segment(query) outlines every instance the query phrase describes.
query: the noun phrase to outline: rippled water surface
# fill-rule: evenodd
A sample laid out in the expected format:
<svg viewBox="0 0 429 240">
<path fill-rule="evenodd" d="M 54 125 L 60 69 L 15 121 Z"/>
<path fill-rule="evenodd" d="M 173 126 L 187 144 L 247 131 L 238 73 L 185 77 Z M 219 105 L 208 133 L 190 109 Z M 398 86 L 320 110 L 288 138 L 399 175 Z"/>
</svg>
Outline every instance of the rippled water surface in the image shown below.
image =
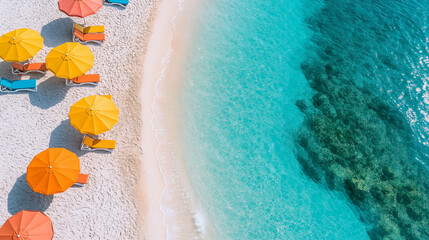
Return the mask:
<svg viewBox="0 0 429 240">
<path fill-rule="evenodd" d="M 196 19 L 197 29 L 186 65 L 188 72 L 184 97 L 185 158 L 192 183 L 204 211 L 219 239 L 369 239 L 429 239 L 429 225 L 427 155 L 429 90 L 427 86 L 428 58 L 428 1 L 398 1 L 304 0 L 246 1 L 206 0 Z"/>
</svg>

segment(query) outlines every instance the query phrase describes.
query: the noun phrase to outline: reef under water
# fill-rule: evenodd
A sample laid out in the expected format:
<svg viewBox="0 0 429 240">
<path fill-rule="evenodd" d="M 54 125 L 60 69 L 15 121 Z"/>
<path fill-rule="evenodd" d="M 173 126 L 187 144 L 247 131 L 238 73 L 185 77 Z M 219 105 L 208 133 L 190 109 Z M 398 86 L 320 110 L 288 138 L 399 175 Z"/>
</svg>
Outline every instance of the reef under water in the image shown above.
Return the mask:
<svg viewBox="0 0 429 240">
<path fill-rule="evenodd" d="M 311 86 L 317 91 L 310 104 L 299 100 L 297 104 L 306 116 L 304 126 L 298 137 L 299 146 L 298 159 L 302 166 L 305 173 L 317 182 L 325 183 L 330 189 L 345 191 L 355 205 L 359 207 L 362 219 L 371 225 L 368 232 L 373 239 L 401 239 L 428 239 L 429 209 L 428 205 L 429 197 L 428 174 L 421 164 L 415 160 L 417 151 L 412 147 L 413 141 L 406 121 L 402 119 L 402 115 L 379 98 L 349 82 L 343 82 L 335 76 L 330 76 L 328 70 L 325 75 L 311 76 Z"/>
<path fill-rule="evenodd" d="M 400 8 L 406 5 L 411 11 L 414 0 L 406 4 L 400 1 L 363 1 L 355 4 L 350 1 L 329 1 L 318 17 L 308 21 L 316 33 L 313 38 L 317 54 L 308 58 L 302 65 L 302 69 L 314 92 L 312 99 L 297 100 L 296 104 L 305 115 L 304 123 L 296 138 L 296 154 L 304 172 L 316 182 L 323 184 L 333 190 L 343 191 L 358 209 L 363 222 L 367 223 L 367 231 L 372 239 L 429 239 L 429 177 L 428 170 L 421 159 L 426 157 L 406 115 L 399 108 L 387 91 L 380 90 L 384 81 L 392 81 L 393 74 L 385 74 L 386 69 L 393 69 L 399 72 L 407 67 L 400 66 L 405 62 L 395 61 L 396 54 L 386 54 L 386 52 L 407 51 L 403 41 L 408 35 L 399 36 L 392 20 L 396 10 L 405 17 L 409 16 Z M 383 55 L 383 59 L 370 60 L 378 55 Z M 379 32 L 384 40 L 380 41 Z M 380 74 L 368 74 L 376 71 Z M 352 33 L 346 29 L 354 29 Z"/>
</svg>

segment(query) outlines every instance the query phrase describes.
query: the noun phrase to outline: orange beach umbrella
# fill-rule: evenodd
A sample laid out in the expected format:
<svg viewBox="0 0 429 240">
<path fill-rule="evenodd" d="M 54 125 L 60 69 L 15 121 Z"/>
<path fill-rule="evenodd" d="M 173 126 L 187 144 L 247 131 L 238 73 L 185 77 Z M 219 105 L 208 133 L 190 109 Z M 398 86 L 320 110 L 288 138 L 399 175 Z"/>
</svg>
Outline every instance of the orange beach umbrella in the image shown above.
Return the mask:
<svg viewBox="0 0 429 240">
<path fill-rule="evenodd" d="M 33 191 L 47 195 L 63 192 L 73 185 L 76 181 L 80 172 L 80 166 L 79 159 L 76 154 L 64 148 L 50 148 L 43 151 L 35 156 L 28 166 L 27 171 L 27 183 L 29 184 Z"/>
<path fill-rule="evenodd" d="M 59 0 L 58 2 L 59 10 L 63 12 L 69 16 L 76 17 L 84 18 L 84 17 L 95 14 L 103 5 L 103 1 L 101 0 Z"/>
<path fill-rule="evenodd" d="M 3 225 L 0 229 L 0 240 L 51 240 L 53 237 L 53 227 L 50 218 L 41 212 L 35 211 L 22 210 L 8 219 Z"/>
</svg>

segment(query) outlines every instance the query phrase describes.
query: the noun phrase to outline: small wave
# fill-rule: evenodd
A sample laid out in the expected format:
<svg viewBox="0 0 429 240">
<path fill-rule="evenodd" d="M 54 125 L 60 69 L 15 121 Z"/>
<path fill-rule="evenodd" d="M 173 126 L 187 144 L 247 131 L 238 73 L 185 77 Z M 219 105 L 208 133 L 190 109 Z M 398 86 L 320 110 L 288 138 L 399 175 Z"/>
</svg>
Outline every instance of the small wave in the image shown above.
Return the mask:
<svg viewBox="0 0 429 240">
<path fill-rule="evenodd" d="M 197 226 L 198 232 L 200 232 L 203 237 L 206 233 L 206 220 L 202 212 L 198 212 L 194 214 L 193 218 L 196 226 Z"/>
</svg>

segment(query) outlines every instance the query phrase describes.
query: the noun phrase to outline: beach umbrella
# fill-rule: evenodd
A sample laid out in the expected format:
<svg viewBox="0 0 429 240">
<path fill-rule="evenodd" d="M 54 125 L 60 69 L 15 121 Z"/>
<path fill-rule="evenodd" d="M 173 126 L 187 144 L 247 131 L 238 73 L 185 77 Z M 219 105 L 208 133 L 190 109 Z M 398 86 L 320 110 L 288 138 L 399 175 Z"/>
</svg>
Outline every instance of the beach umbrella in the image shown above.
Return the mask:
<svg viewBox="0 0 429 240">
<path fill-rule="evenodd" d="M 94 95 L 83 98 L 71 106 L 69 114 L 71 125 L 79 131 L 84 134 L 96 135 L 100 134 L 109 130 L 118 122 L 119 116 L 119 111 L 116 105 L 111 99 L 110 95 L 106 96 Z"/>
<path fill-rule="evenodd" d="M 53 227 L 50 218 L 41 212 L 35 211 L 22 210 L 8 219 L 3 225 L 0 229 L 0 240 L 51 240 L 53 237 Z"/>
<path fill-rule="evenodd" d="M 101 0 L 59 0 L 58 2 L 59 10 L 72 17 L 78 17 L 83 18 L 87 16 L 95 14 L 103 5 L 103 1 Z"/>
<path fill-rule="evenodd" d="M 39 33 L 31 29 L 26 28 L 22 28 L 6 33 L 0 37 L 0 56 L 4 61 L 13 62 L 19 62 L 27 60 L 33 57 L 42 49 L 43 45 L 43 39 Z"/>
<path fill-rule="evenodd" d="M 76 154 L 64 148 L 50 148 L 43 151 L 35 156 L 28 166 L 27 171 L 27 183 L 29 184 L 33 191 L 46 195 L 50 195 L 63 192 L 73 185 L 76 181 L 80 172 L 80 166 L 79 159 Z"/>
<path fill-rule="evenodd" d="M 92 68 L 94 61 L 94 55 L 88 47 L 78 43 L 67 42 L 63 44 L 52 49 L 49 53 L 46 58 L 46 65 L 47 69 L 54 73 L 58 77 L 62 78 L 71 79 L 82 75 Z"/>
</svg>

